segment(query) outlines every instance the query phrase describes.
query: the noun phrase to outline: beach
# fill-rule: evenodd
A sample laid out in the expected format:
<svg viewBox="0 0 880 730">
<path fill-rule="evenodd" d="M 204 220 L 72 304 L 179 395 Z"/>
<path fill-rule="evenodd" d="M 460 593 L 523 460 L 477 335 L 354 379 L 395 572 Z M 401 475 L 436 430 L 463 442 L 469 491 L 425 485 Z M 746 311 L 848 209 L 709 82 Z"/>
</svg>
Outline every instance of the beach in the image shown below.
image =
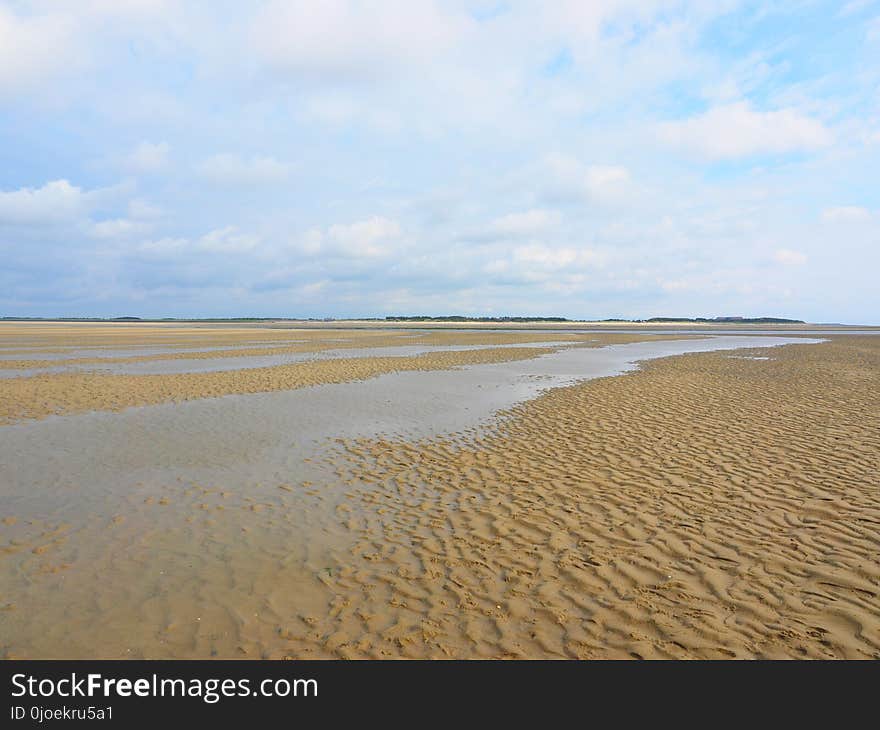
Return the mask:
<svg viewBox="0 0 880 730">
<path fill-rule="evenodd" d="M 349 651 L 410 656 L 589 658 L 880 658 L 880 493 L 880 341 L 843 338 L 827 344 L 783 347 L 766 360 L 724 354 L 690 355 L 650 363 L 637 372 L 555 391 L 517 409 L 501 434 L 466 447 L 440 440 L 416 445 L 381 441 L 349 447 L 362 484 L 356 498 L 363 504 L 357 551 L 371 565 L 339 580 L 355 593 L 342 618 L 321 627 L 339 640 L 358 637 L 361 622 L 372 621 L 381 640 L 353 646 Z"/>
<path fill-rule="evenodd" d="M 478 329 L 354 326 L 2 323 L 0 335 L 0 653 L 14 658 L 880 658 L 880 337 L 802 327 L 735 335 L 726 330 L 596 332 L 594 328 Z"/>
</svg>

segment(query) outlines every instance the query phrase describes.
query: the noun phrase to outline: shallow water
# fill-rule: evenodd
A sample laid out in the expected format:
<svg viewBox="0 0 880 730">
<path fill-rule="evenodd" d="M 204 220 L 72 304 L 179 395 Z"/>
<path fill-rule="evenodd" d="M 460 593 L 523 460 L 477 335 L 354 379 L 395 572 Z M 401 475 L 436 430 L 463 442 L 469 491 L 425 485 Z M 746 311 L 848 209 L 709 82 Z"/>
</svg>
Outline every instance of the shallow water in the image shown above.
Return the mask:
<svg viewBox="0 0 880 730">
<path fill-rule="evenodd" d="M 408 357 L 442 351 L 462 351 L 499 348 L 544 347 L 571 345 L 569 341 L 549 341 L 493 345 L 407 345 L 352 348 L 337 348 L 313 352 L 294 352 L 271 355 L 246 355 L 209 359 L 183 358 L 137 362 L 103 363 L 98 364 L 76 363 L 47 367 L 12 370 L 3 370 L 0 361 L 0 378 L 30 377 L 34 375 L 67 372 L 93 372 L 134 375 L 200 373 L 262 368 L 323 359 L 381 357 Z M 208 351 L 227 348 L 206 348 L 190 352 Z"/>
<path fill-rule="evenodd" d="M 54 656 L 263 656 L 290 617 L 325 610 L 333 567 L 346 561 L 349 536 L 336 511 L 347 491 L 331 460 L 335 440 L 387 436 L 419 438 L 493 427 L 497 412 L 535 396 L 545 389 L 624 372 L 640 360 L 701 351 L 821 341 L 779 337 L 719 337 L 699 340 L 638 343 L 597 348 L 570 347 L 530 360 L 463 367 L 455 370 L 388 374 L 366 381 L 129 409 L 122 412 L 56 417 L 3 427 L 0 442 L 0 482 L 3 486 L 0 530 L 0 648 L 11 656 L 47 657 Z"/>
<path fill-rule="evenodd" d="M 592 348 L 569 347 L 534 359 L 462 367 L 452 370 L 389 373 L 366 381 L 315 386 L 292 391 L 242 395 L 134 408 L 119 413 L 109 412 L 55 417 L 3 427 L 0 448 L 0 478 L 6 486 L 5 499 L 17 494 L 38 499 L 32 489 L 86 475 L 91 488 L 117 482 L 121 474 L 146 468 L 169 472 L 163 476 L 177 476 L 179 468 L 202 466 L 223 470 L 259 454 L 264 459 L 267 445 L 280 446 L 286 455 L 292 447 L 335 437 L 355 438 L 389 434 L 420 438 L 465 430 L 490 422 L 493 414 L 539 394 L 542 390 L 630 370 L 637 361 L 691 352 L 813 343 L 819 339 L 719 337 L 704 340 L 648 342 Z"/>
</svg>

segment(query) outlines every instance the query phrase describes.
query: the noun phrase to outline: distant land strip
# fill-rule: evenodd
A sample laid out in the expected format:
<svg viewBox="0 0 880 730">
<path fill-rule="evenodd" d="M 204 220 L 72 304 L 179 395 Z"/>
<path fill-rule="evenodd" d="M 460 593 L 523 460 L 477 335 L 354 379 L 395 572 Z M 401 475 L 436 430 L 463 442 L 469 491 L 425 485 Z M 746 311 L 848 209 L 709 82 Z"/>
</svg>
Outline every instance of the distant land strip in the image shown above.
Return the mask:
<svg viewBox="0 0 880 730">
<path fill-rule="evenodd" d="M 747 318 L 743 317 L 687 318 L 681 317 L 655 317 L 647 319 L 613 319 L 591 320 L 598 322 L 643 323 L 690 322 L 768 324 L 806 324 L 803 320 L 768 317 Z M 521 317 L 515 316 L 493 317 L 436 316 L 387 316 L 384 321 L 467 322 L 576 322 L 588 320 L 573 320 L 562 317 Z"/>
<path fill-rule="evenodd" d="M 562 317 L 535 317 L 521 316 L 475 317 L 459 315 L 437 316 L 422 315 L 412 316 L 393 316 L 379 317 L 332 318 L 260 317 L 200 318 L 143 318 L 135 316 L 125 316 L 109 318 L 91 317 L 22 317 L 6 316 L 0 317 L 0 321 L 71 322 L 275 322 L 279 321 L 328 322 L 362 321 L 367 322 L 447 322 L 532 323 L 576 323 L 587 322 L 620 323 L 710 323 L 759 324 L 806 324 L 804 320 L 773 317 L 751 317 L 729 316 L 709 318 L 699 317 L 694 318 L 682 317 L 654 317 L 643 319 L 610 318 L 590 320 L 579 320 Z"/>
</svg>

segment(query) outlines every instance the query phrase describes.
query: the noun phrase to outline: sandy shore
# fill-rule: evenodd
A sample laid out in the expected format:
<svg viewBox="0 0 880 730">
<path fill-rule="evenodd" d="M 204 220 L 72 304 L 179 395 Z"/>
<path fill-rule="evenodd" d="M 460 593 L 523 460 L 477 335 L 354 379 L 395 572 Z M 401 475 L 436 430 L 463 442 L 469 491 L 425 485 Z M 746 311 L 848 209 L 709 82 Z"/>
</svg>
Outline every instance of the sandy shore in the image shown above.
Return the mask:
<svg viewBox="0 0 880 730">
<path fill-rule="evenodd" d="M 451 426 L 425 437 L 420 414 L 454 423 L 452 393 L 460 366 L 495 369 L 500 380 L 470 380 L 475 399 L 454 404 L 463 415 L 476 410 L 476 398 L 498 398 L 495 384 L 541 371 L 536 357 L 568 358 L 608 344 L 672 339 L 643 334 L 571 336 L 563 346 L 542 347 L 539 333 L 418 333 L 434 345 L 482 345 L 486 349 L 397 357 L 338 358 L 250 370 L 166 375 L 57 374 L 0 380 L 0 482 L 0 655 L 10 657 L 641 658 L 880 657 L 880 337 L 833 337 L 830 342 L 681 355 L 647 362 L 638 371 L 554 389 L 498 415 L 489 428 Z M 224 359 L 236 344 L 268 349 L 304 346 L 316 349 L 412 344 L 414 332 L 303 332 L 186 328 L 52 327 L 0 339 L 0 347 L 38 351 L 75 349 L 161 346 L 160 359 L 185 346 L 219 347 Z M 348 439 L 347 433 L 387 431 L 380 413 L 420 398 L 421 406 L 406 415 L 407 435 Z"/>
<path fill-rule="evenodd" d="M 502 434 L 467 445 L 444 439 L 417 444 L 380 442 L 350 444 L 352 503 L 339 508 L 358 537 L 350 567 L 340 568 L 333 586 L 339 615 L 318 622 L 312 638 L 340 656 L 478 657 L 741 658 L 880 658 L 880 339 L 842 337 L 829 344 L 783 347 L 763 361 L 721 353 L 688 355 L 649 363 L 642 371 L 556 391 L 516 409 Z"/>
</svg>

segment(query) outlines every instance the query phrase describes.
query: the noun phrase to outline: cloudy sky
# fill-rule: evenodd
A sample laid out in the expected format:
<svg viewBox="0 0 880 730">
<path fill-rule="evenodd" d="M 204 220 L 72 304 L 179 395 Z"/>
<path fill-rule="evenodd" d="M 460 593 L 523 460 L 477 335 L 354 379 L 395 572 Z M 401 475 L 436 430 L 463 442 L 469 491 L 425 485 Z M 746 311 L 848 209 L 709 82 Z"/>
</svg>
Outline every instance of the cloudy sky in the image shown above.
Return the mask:
<svg viewBox="0 0 880 730">
<path fill-rule="evenodd" d="M 372 0 L 197 2 L 165 0 L 0 0 L 0 315 L 77 316 L 384 316 L 390 314 L 558 315 L 578 318 L 755 315 L 880 324 L 880 2 L 593 0 Z"/>
</svg>

